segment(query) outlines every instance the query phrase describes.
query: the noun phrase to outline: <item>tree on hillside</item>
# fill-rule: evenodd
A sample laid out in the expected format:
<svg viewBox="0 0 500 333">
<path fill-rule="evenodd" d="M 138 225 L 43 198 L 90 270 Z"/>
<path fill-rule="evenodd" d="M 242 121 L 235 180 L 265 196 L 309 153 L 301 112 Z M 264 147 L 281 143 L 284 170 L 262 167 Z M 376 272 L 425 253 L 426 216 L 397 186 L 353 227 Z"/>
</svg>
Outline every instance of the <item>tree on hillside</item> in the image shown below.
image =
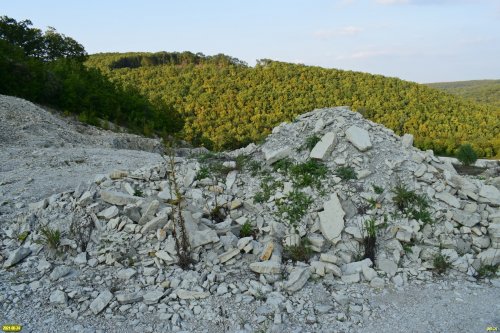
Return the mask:
<svg viewBox="0 0 500 333">
<path fill-rule="evenodd" d="M 87 54 L 83 46 L 73 39 L 57 32 L 54 28 L 50 27 L 43 34 L 40 29 L 32 28 L 32 23 L 29 19 L 18 22 L 14 19 L 3 15 L 0 19 L 0 39 L 4 40 L 10 44 L 22 48 L 26 56 L 36 58 L 45 61 L 52 61 L 63 58 L 70 58 L 82 61 L 86 60 Z"/>
</svg>

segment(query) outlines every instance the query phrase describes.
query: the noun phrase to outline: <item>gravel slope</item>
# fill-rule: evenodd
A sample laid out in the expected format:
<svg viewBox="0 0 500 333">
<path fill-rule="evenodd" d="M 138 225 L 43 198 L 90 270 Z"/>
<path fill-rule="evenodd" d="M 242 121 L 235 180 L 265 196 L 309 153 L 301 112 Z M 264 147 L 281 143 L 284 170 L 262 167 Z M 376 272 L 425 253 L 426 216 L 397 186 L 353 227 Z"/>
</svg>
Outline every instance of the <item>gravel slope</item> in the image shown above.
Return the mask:
<svg viewBox="0 0 500 333">
<path fill-rule="evenodd" d="M 132 170 L 148 164 L 156 164 L 163 160 L 158 153 L 136 150 L 140 148 L 154 152 L 158 143 L 130 135 L 118 134 L 81 125 L 42 110 L 30 103 L 20 99 L 0 95 L 0 223 L 9 220 L 26 205 L 53 194 L 74 189 L 80 182 L 93 179 L 96 174 L 107 173 L 116 169 Z M 307 299 L 311 314 L 316 320 L 305 324 L 297 319 L 304 317 L 292 313 L 285 316 L 282 324 L 273 324 L 272 314 L 268 319 L 271 324 L 260 326 L 259 332 L 486 332 L 487 327 L 500 327 L 500 280 L 473 282 L 471 278 L 454 271 L 450 276 L 419 284 L 415 281 L 401 288 L 387 287 L 383 290 L 376 290 L 364 284 L 345 285 L 338 281 L 311 281 L 293 297 Z M 28 291 L 27 283 L 41 277 L 19 276 L 14 270 L 0 276 L 0 324 L 14 323 L 24 325 L 23 332 L 166 332 L 163 320 L 146 312 L 138 319 L 134 317 L 125 317 L 120 321 L 112 321 L 103 316 L 96 316 L 90 321 L 77 320 L 57 308 L 44 306 L 37 299 L 48 299 L 48 294 L 36 295 Z M 202 302 L 212 310 L 216 318 L 208 321 L 195 316 L 183 319 L 183 324 L 187 332 L 251 332 L 244 322 L 252 322 L 265 300 L 244 304 L 229 298 L 211 296 Z M 360 310 L 350 305 L 366 304 L 369 308 L 361 323 L 350 319 L 360 317 L 350 314 Z M 333 301 L 333 295 L 340 291 L 350 299 L 346 306 Z M 317 306 L 326 302 L 332 306 L 331 312 L 319 313 Z M 333 317 L 333 309 L 345 312 L 345 318 Z M 1 307 L 7 296 L 15 307 Z M 29 259 L 25 264 L 30 265 Z"/>
</svg>

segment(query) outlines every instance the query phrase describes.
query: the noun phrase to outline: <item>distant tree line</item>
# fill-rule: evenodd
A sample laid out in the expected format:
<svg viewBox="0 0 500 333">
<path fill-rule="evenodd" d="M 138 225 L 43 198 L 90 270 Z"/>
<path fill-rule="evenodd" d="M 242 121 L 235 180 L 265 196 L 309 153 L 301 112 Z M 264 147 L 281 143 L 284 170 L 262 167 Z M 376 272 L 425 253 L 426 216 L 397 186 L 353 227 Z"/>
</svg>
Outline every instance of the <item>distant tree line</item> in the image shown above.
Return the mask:
<svg viewBox="0 0 500 333">
<path fill-rule="evenodd" d="M 3 15 L 0 19 L 0 87 L 0 93 L 25 98 L 34 102 L 54 107 L 67 113 L 77 115 L 81 121 L 96 125 L 100 124 L 99 119 L 108 120 L 127 127 L 134 132 L 150 135 L 154 134 L 165 135 L 174 132 L 182 127 L 182 123 L 173 110 L 172 106 L 160 103 L 152 103 L 148 98 L 141 96 L 133 86 L 125 87 L 117 82 L 112 82 L 97 69 L 85 67 L 84 62 L 88 56 L 83 46 L 73 39 L 57 32 L 54 28 L 48 28 L 45 32 L 32 26 L 32 22 L 28 20 L 18 22 L 12 18 Z"/>
<path fill-rule="evenodd" d="M 184 121 L 182 137 L 195 144 L 200 144 L 213 149 L 237 148 L 262 139 L 280 122 L 293 120 L 297 115 L 318 108 L 346 105 L 361 113 L 367 118 L 393 129 L 397 134 L 412 133 L 415 138 L 415 145 L 422 149 L 433 149 L 437 154 L 454 155 L 460 144 L 469 143 L 481 157 L 500 157 L 500 108 L 476 103 L 419 84 L 379 75 L 278 62 L 267 59 L 258 60 L 256 67 L 250 67 L 244 63 L 228 56 L 220 55 L 213 57 L 188 52 L 178 53 L 104 53 L 90 56 L 86 63 L 91 68 L 98 68 L 115 82 L 120 82 L 136 88 L 151 101 L 160 101 L 176 109 Z"/>
</svg>

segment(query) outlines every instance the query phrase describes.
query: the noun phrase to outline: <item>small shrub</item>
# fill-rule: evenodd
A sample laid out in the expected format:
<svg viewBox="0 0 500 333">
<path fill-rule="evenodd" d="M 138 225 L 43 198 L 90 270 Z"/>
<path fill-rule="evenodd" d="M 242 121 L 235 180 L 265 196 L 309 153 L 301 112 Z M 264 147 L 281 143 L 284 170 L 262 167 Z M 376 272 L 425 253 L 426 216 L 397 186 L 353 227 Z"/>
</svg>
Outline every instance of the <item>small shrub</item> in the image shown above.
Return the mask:
<svg viewBox="0 0 500 333">
<path fill-rule="evenodd" d="M 372 262 L 375 262 L 376 248 L 377 228 L 375 224 L 376 221 L 373 217 L 372 219 L 365 221 L 365 225 L 364 226 L 367 233 L 367 236 L 363 238 L 364 252 L 364 258 L 368 258 L 372 260 Z"/>
<path fill-rule="evenodd" d="M 198 180 L 199 180 L 211 177 L 210 176 L 210 171 L 208 167 L 206 166 L 202 166 L 199 171 L 198 171 L 195 179 Z"/>
<path fill-rule="evenodd" d="M 477 270 L 476 275 L 475 275 L 477 279 L 492 278 L 494 278 L 496 275 L 499 267 L 498 263 L 497 265 L 481 265 L 479 269 Z"/>
<path fill-rule="evenodd" d="M 135 189 L 134 194 L 134 196 L 141 197 L 145 196 L 144 195 L 144 193 L 139 189 Z"/>
<path fill-rule="evenodd" d="M 242 226 L 240 230 L 240 238 L 246 237 L 250 237 L 251 236 L 255 238 L 256 234 L 256 231 L 251 223 L 252 222 L 246 221 Z"/>
<path fill-rule="evenodd" d="M 217 223 L 223 222 L 225 219 L 227 215 L 227 213 L 225 209 L 221 206 L 220 205 L 216 205 L 210 212 L 208 217 Z"/>
<path fill-rule="evenodd" d="M 477 159 L 477 154 L 470 144 L 462 144 L 457 151 L 456 156 L 457 158 L 463 165 L 468 166 L 475 163 Z"/>
<path fill-rule="evenodd" d="M 397 208 L 403 213 L 408 215 L 412 218 L 417 220 L 421 220 L 425 224 L 429 223 L 433 223 L 433 218 L 432 220 L 431 214 L 428 209 L 430 206 L 427 197 L 424 195 L 420 195 L 408 189 L 405 184 L 399 183 L 391 190 L 394 194 L 393 201 Z"/>
<path fill-rule="evenodd" d="M 302 238 L 299 245 L 291 246 L 284 246 L 283 259 L 284 261 L 291 260 L 295 262 L 299 261 L 302 262 L 308 262 L 312 254 L 311 243 L 308 238 Z"/>
<path fill-rule="evenodd" d="M 314 201 L 306 194 L 295 189 L 288 196 L 285 200 L 281 200 L 277 203 L 278 209 L 278 214 L 288 222 L 292 226 L 296 227 L 306 213 L 309 207 Z"/>
<path fill-rule="evenodd" d="M 315 160 L 310 159 L 306 162 L 301 164 L 297 164 L 290 167 L 290 174 L 294 183 L 297 187 L 301 188 L 309 186 L 321 187 L 321 180 L 325 178 L 328 171 L 327 167 L 323 164 Z"/>
<path fill-rule="evenodd" d="M 434 257 L 433 262 L 434 269 L 437 273 L 442 274 L 446 272 L 450 267 L 451 269 L 451 264 L 446 257 L 439 253 Z"/>
<path fill-rule="evenodd" d="M 250 160 L 250 157 L 246 155 L 239 155 L 235 158 L 236 166 L 236 170 L 243 170 L 247 165 Z"/>
<path fill-rule="evenodd" d="M 283 173 L 288 173 L 288 172 L 293 165 L 293 161 L 288 158 L 284 158 L 274 163 L 272 166 L 275 171 L 280 171 Z"/>
<path fill-rule="evenodd" d="M 304 146 L 310 151 L 315 147 L 317 143 L 321 141 L 321 138 L 315 135 L 314 135 L 307 137 Z"/>
<path fill-rule="evenodd" d="M 258 161 L 250 161 L 248 164 L 248 169 L 250 172 L 251 176 L 255 177 L 256 175 L 257 177 L 258 172 L 261 170 L 262 166 Z"/>
<path fill-rule="evenodd" d="M 376 185 L 372 185 L 373 189 L 376 194 L 382 194 L 384 191 L 385 190 L 381 187 Z"/>
<path fill-rule="evenodd" d="M 58 248 L 60 244 L 60 240 L 61 236 L 60 231 L 56 229 L 51 229 L 48 227 L 43 227 L 39 230 L 42 236 L 41 244 L 43 244 L 54 250 Z"/>
<path fill-rule="evenodd" d="M 349 166 L 343 167 L 345 166 L 340 166 L 342 167 L 338 167 L 335 171 L 335 174 L 343 180 L 353 180 L 357 179 L 357 175 L 354 169 L 355 168 L 353 168 Z"/>
<path fill-rule="evenodd" d="M 283 182 L 279 181 L 275 181 L 271 176 L 266 176 L 262 178 L 261 183 L 261 191 L 257 192 L 255 196 L 254 197 L 254 201 L 258 203 L 260 203 L 267 202 L 274 193 L 278 188 L 283 187 Z"/>
</svg>

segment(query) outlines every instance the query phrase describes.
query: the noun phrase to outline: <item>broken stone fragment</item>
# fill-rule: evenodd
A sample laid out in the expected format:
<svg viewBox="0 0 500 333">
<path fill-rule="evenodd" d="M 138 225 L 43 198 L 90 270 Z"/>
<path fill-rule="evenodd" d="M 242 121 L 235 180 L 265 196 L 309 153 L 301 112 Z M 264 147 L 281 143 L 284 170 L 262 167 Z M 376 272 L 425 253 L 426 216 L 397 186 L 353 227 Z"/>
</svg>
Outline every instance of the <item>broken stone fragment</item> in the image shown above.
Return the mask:
<svg viewBox="0 0 500 333">
<path fill-rule="evenodd" d="M 274 243 L 272 241 L 267 243 L 260 257 L 261 262 L 262 261 L 266 261 L 269 260 L 273 252 L 274 247 Z"/>
<path fill-rule="evenodd" d="M 492 206 L 496 207 L 500 206 L 500 190 L 495 187 L 496 186 L 490 185 L 484 185 L 480 188 L 479 193 L 479 200 L 480 202 L 484 202 L 489 204 Z"/>
<path fill-rule="evenodd" d="M 332 193 L 330 199 L 324 205 L 324 210 L 318 213 L 320 222 L 320 229 L 324 237 L 330 241 L 335 244 L 341 240 L 341 234 L 344 228 L 344 218 L 345 214 L 336 193 Z"/>
<path fill-rule="evenodd" d="M 143 300 L 144 304 L 149 305 L 156 304 L 164 295 L 165 294 L 161 291 L 149 291 L 143 295 Z"/>
<path fill-rule="evenodd" d="M 90 310 L 96 315 L 102 311 L 109 303 L 113 297 L 113 294 L 108 290 L 104 290 L 104 291 L 100 293 L 98 297 L 90 304 Z"/>
<path fill-rule="evenodd" d="M 128 172 L 123 170 L 115 170 L 110 173 L 109 177 L 114 180 L 124 178 L 128 176 Z"/>
<path fill-rule="evenodd" d="M 251 270 L 257 273 L 264 274 L 279 274 L 281 271 L 281 265 L 279 262 L 269 261 L 265 261 L 261 262 L 255 262 L 250 264 L 249 266 Z"/>
<path fill-rule="evenodd" d="M 119 214 L 119 209 L 115 206 L 114 205 L 105 209 L 97 214 L 98 217 L 101 217 L 108 220 L 111 219 Z"/>
<path fill-rule="evenodd" d="M 348 140 L 350 142 L 360 151 L 363 152 L 368 150 L 373 147 L 372 146 L 372 145 L 369 134 L 365 129 L 360 128 L 356 126 L 352 126 L 347 129 L 345 133 Z"/>
<path fill-rule="evenodd" d="M 381 270 L 388 274 L 388 276 L 392 277 L 393 276 L 396 274 L 398 267 L 396 263 L 391 260 L 382 258 L 377 260 L 377 267 Z"/>
<path fill-rule="evenodd" d="M 128 204 L 133 204 L 137 203 L 137 201 L 141 200 L 141 198 L 118 192 L 109 191 L 103 190 L 100 191 L 101 199 L 104 201 L 108 203 L 113 205 L 124 206 Z"/>
<path fill-rule="evenodd" d="M 314 147 L 311 151 L 310 154 L 310 158 L 314 159 L 323 160 L 330 154 L 334 147 L 336 142 L 336 137 L 335 133 L 331 132 L 327 132 L 321 139 Z"/>
<path fill-rule="evenodd" d="M 144 233 L 164 227 L 168 222 L 168 216 L 158 216 L 153 219 L 144 225 L 141 230 L 141 233 Z"/>
<path fill-rule="evenodd" d="M 60 290 L 54 290 L 50 295 L 49 299 L 50 303 L 54 304 L 65 305 L 67 304 L 67 294 Z"/>
<path fill-rule="evenodd" d="M 157 200 L 153 200 L 146 207 L 142 216 L 139 220 L 139 225 L 144 225 L 152 219 L 153 219 L 159 207 L 159 201 Z"/>
<path fill-rule="evenodd" d="M 210 292 L 190 291 L 183 289 L 179 289 L 175 291 L 179 299 L 187 300 L 194 299 L 202 299 L 206 298 L 210 296 Z"/>
<path fill-rule="evenodd" d="M 311 275 L 311 271 L 310 271 L 309 267 L 297 267 L 292 270 L 292 271 L 289 276 L 287 281 L 284 283 L 284 287 L 287 291 L 291 292 L 295 292 L 299 290 L 304 286 Z"/>
<path fill-rule="evenodd" d="M 133 292 L 131 293 L 123 293 L 117 294 L 115 295 L 118 302 L 123 305 L 126 304 L 130 304 L 142 301 L 143 297 L 139 292 Z"/>
<path fill-rule="evenodd" d="M 14 251 L 9 255 L 8 259 L 4 262 L 3 267 L 4 268 L 8 268 L 15 265 L 25 258 L 31 254 L 31 249 L 26 247 L 20 247 Z"/>
<path fill-rule="evenodd" d="M 275 150 L 271 148 L 262 148 L 266 161 L 267 164 L 270 165 L 278 161 L 291 155 L 292 151 L 290 147 L 286 147 L 279 149 Z"/>
<path fill-rule="evenodd" d="M 240 252 L 240 250 L 236 248 L 237 249 L 232 249 L 224 253 L 219 256 L 219 260 L 221 264 L 226 262 L 228 261 L 239 254 Z"/>
<path fill-rule="evenodd" d="M 408 148 L 413 146 L 413 140 L 414 138 L 412 134 L 404 134 L 401 138 L 401 140 L 403 147 Z"/>
<path fill-rule="evenodd" d="M 439 192 L 441 193 L 436 193 L 435 196 L 438 199 L 446 203 L 451 206 L 456 208 L 460 208 L 460 201 L 454 196 L 447 192 Z"/>
</svg>

